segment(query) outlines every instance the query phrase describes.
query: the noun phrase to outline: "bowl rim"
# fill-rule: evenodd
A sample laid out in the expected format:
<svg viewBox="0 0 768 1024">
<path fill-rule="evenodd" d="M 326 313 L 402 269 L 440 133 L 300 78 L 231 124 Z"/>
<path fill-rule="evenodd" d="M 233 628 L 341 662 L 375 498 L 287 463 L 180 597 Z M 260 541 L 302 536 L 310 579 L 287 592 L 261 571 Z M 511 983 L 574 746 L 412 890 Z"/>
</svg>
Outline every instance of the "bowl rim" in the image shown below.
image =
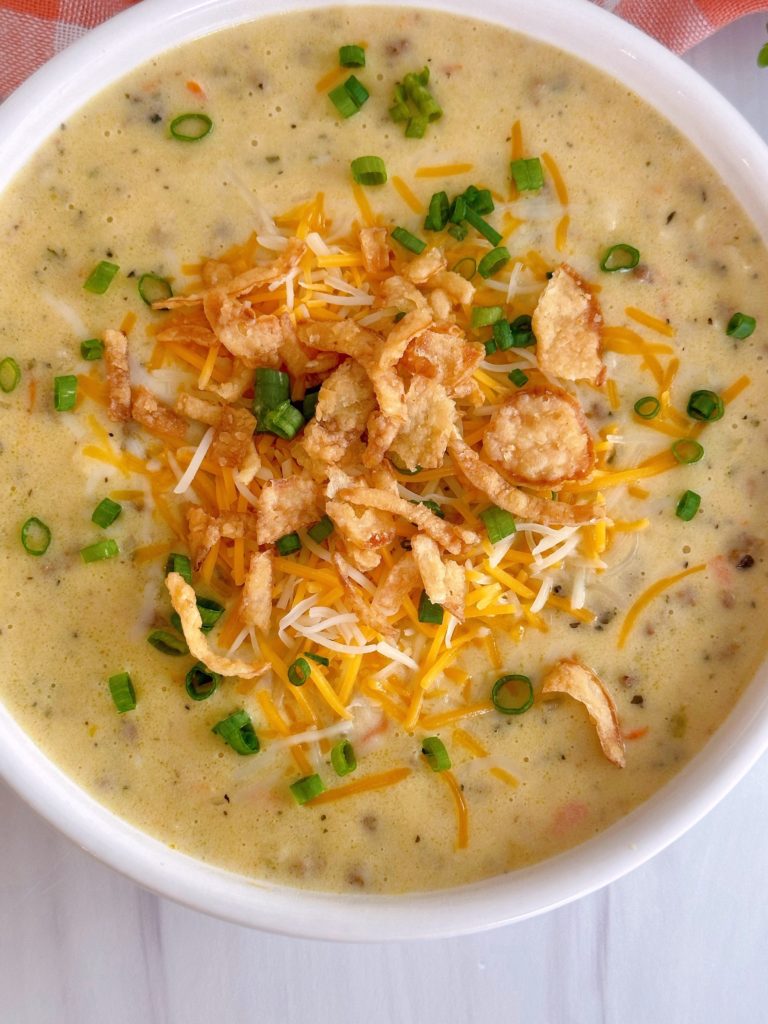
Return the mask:
<svg viewBox="0 0 768 1024">
<path fill-rule="evenodd" d="M 347 895 L 291 888 L 238 876 L 174 850 L 108 811 L 42 754 L 0 701 L 0 775 L 35 810 L 81 847 L 140 884 L 192 908 L 238 923 L 290 936 L 348 941 L 377 941 L 454 936 L 484 930 L 544 912 L 600 888 L 648 860 L 700 820 L 741 779 L 768 746 L 768 663 L 764 663 L 722 726 L 686 767 L 650 799 L 592 840 L 533 866 L 458 888 L 392 896 Z M 710 85 L 658 43 L 588 0 L 481 0 L 471 12 L 476 19 L 493 22 L 555 46 L 608 73 L 655 107 L 684 133 L 728 182 L 765 241 L 768 237 L 768 148 L 737 111 Z M 330 6 L 322 0 L 262 0 L 255 16 L 252 0 L 145 0 L 88 33 L 29 78 L 0 106 L 0 192 L 59 124 L 114 81 L 158 53 L 221 28 L 278 13 Z M 465 0 L 414 0 L 403 7 L 421 7 L 466 16 Z M 374 6 L 362 0 L 346 0 L 337 6 Z"/>
</svg>

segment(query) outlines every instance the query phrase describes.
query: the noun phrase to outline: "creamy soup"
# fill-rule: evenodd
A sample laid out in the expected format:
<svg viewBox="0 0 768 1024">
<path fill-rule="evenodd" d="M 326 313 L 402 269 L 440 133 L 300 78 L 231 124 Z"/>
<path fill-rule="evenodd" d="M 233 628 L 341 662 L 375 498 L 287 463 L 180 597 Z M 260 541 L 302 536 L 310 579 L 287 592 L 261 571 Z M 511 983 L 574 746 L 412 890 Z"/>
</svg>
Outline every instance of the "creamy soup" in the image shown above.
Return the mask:
<svg viewBox="0 0 768 1024">
<path fill-rule="evenodd" d="M 43 750 L 98 801 L 174 848 L 251 877 L 318 889 L 393 892 L 454 886 L 533 863 L 594 836 L 654 793 L 698 752 L 731 709 L 765 653 L 766 345 L 768 255 L 729 191 L 680 134 L 621 85 L 564 54 L 492 26 L 431 11 L 371 8 L 290 14 L 217 33 L 157 58 L 101 93 L 50 138 L 0 201 L 4 272 L 0 295 L 2 542 L 2 700 Z M 377 156 L 363 168 L 386 182 L 354 182 L 352 161 Z M 359 52 L 341 69 L 338 47 L 350 45 Z M 202 634 L 194 594 L 214 627 Z"/>
</svg>

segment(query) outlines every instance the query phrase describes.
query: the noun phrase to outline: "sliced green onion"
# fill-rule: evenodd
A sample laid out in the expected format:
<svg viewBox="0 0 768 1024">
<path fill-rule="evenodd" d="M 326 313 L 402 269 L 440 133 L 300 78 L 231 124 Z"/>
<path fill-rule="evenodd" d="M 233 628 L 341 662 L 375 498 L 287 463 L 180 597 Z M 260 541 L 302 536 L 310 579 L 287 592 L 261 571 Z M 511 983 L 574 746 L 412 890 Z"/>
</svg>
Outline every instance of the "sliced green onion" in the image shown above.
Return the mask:
<svg viewBox="0 0 768 1024">
<path fill-rule="evenodd" d="M 465 219 L 467 210 L 467 203 L 464 195 L 456 196 L 450 206 L 449 215 L 449 220 L 455 224 L 459 224 Z"/>
<path fill-rule="evenodd" d="M 657 416 L 661 408 L 659 399 L 654 396 L 644 396 L 636 401 L 634 405 L 634 410 L 637 415 L 643 419 L 652 419 Z"/>
<path fill-rule="evenodd" d="M 505 351 L 514 346 L 514 338 L 511 326 L 509 322 L 505 320 L 501 320 L 493 325 L 493 329 L 492 336 L 497 350 L 501 351 Z"/>
<path fill-rule="evenodd" d="M 7 394 L 13 392 L 18 385 L 21 379 L 21 370 L 16 360 L 12 357 L 5 357 L 0 363 L 0 390 Z"/>
<path fill-rule="evenodd" d="M 394 104 L 389 110 L 389 114 L 392 120 L 398 123 L 407 122 L 411 116 L 411 112 L 404 89 L 401 84 L 397 84 L 394 89 Z"/>
<path fill-rule="evenodd" d="M 120 269 L 118 265 L 108 261 L 100 261 L 93 269 L 84 283 L 83 288 L 88 291 L 94 294 L 104 294 L 109 287 L 112 281 Z"/>
<path fill-rule="evenodd" d="M 364 67 L 366 63 L 365 51 L 362 47 L 353 44 L 350 44 L 339 47 L 339 64 L 343 67 Z"/>
<path fill-rule="evenodd" d="M 197 607 L 200 614 L 202 623 L 201 628 L 204 633 L 210 632 L 221 617 L 224 611 L 224 606 L 212 599 L 198 596 L 196 600 Z"/>
<path fill-rule="evenodd" d="M 763 68 L 768 67 L 768 43 L 764 43 L 758 53 L 757 59 L 757 63 L 758 67 Z"/>
<path fill-rule="evenodd" d="M 393 323 L 395 324 L 400 322 L 406 315 L 405 311 L 398 311 L 393 318 Z"/>
<path fill-rule="evenodd" d="M 417 255 L 424 251 L 426 247 L 426 243 L 403 227 L 397 226 L 392 230 L 391 234 L 392 238 L 409 251 Z"/>
<path fill-rule="evenodd" d="M 701 504 L 701 498 L 699 494 L 690 490 L 686 490 L 680 498 L 676 507 L 676 516 L 684 521 L 691 521 L 696 514 Z"/>
<path fill-rule="evenodd" d="M 493 275 L 505 265 L 511 257 L 508 249 L 503 246 L 499 246 L 484 255 L 480 261 L 477 268 L 478 272 L 483 278 L 487 278 Z"/>
<path fill-rule="evenodd" d="M 119 548 L 117 542 L 112 539 L 101 540 L 80 550 L 80 554 L 85 563 L 90 563 L 113 558 L 119 555 Z"/>
<path fill-rule="evenodd" d="M 345 89 L 356 105 L 359 110 L 368 99 L 370 95 L 368 91 L 362 83 L 352 74 L 343 85 Z"/>
<path fill-rule="evenodd" d="M 516 525 L 515 520 L 511 513 L 496 506 L 491 506 L 480 513 L 480 517 L 485 525 L 489 541 L 495 544 L 516 532 Z"/>
<path fill-rule="evenodd" d="M 37 517 L 29 517 L 21 527 L 21 542 L 26 552 L 34 556 L 42 556 L 47 550 L 50 545 L 52 536 L 50 528 Z"/>
<path fill-rule="evenodd" d="M 310 666 L 304 657 L 299 657 L 291 663 L 288 669 L 288 678 L 290 683 L 297 687 L 301 686 L 310 678 L 311 672 Z"/>
<path fill-rule="evenodd" d="M 486 188 L 480 189 L 473 185 L 469 185 L 462 195 L 467 205 L 473 209 L 476 213 L 483 215 L 492 212 L 495 208 L 493 199 L 490 190 Z"/>
<path fill-rule="evenodd" d="M 245 710 L 240 709 L 218 723 L 213 727 L 212 732 L 219 735 L 237 754 L 247 756 L 257 753 L 260 749 L 260 744 L 250 717 Z"/>
<path fill-rule="evenodd" d="M 495 708 L 503 714 L 512 715 L 522 714 L 530 708 L 534 702 L 533 686 L 529 677 L 519 674 L 511 674 L 500 677 L 493 685 L 491 692 L 491 699 Z M 504 703 L 501 698 L 502 691 L 511 684 L 516 684 L 515 689 L 523 689 L 523 694 L 514 704 Z"/>
<path fill-rule="evenodd" d="M 414 469 L 409 469 L 402 465 L 396 457 L 390 455 L 388 457 L 390 462 L 394 467 L 397 472 L 403 475 L 411 476 L 423 471 L 421 466 L 418 466 Z"/>
<path fill-rule="evenodd" d="M 185 655 L 189 653 L 187 645 L 184 639 L 166 630 L 154 630 L 147 637 L 147 642 L 164 654 L 172 656 L 178 656 Z"/>
<path fill-rule="evenodd" d="M 752 335 L 756 327 L 756 318 L 736 311 L 730 319 L 727 326 L 726 334 L 739 340 L 745 339 Z"/>
<path fill-rule="evenodd" d="M 108 686 L 113 700 L 118 712 L 121 714 L 136 708 L 136 699 L 135 692 L 130 675 L 126 671 L 112 676 L 108 681 Z"/>
<path fill-rule="evenodd" d="M 426 591 L 422 591 L 419 603 L 418 612 L 418 618 L 420 622 L 439 625 L 442 624 L 444 612 L 441 605 L 432 603 L 428 597 Z"/>
<path fill-rule="evenodd" d="M 713 422 L 722 418 L 724 414 L 724 404 L 719 395 L 709 390 L 697 390 L 690 395 L 687 406 L 687 414 L 694 419 L 705 422 Z"/>
<path fill-rule="evenodd" d="M 212 118 L 203 113 L 193 112 L 179 115 L 171 121 L 169 128 L 171 137 L 179 141 L 188 142 L 196 142 L 210 134 L 213 128 Z"/>
<path fill-rule="evenodd" d="M 320 388 L 306 392 L 302 402 L 301 412 L 306 422 L 310 420 L 316 415 L 316 409 L 319 399 L 319 394 Z"/>
<path fill-rule="evenodd" d="M 208 669 L 203 663 L 198 661 L 187 673 L 185 679 L 186 692 L 192 700 L 201 701 L 210 697 L 216 690 L 221 680 L 221 675 Z"/>
<path fill-rule="evenodd" d="M 600 263 L 600 269 L 605 272 L 625 272 L 634 268 L 638 265 L 640 258 L 639 250 L 625 243 L 620 243 L 607 248 Z"/>
<path fill-rule="evenodd" d="M 301 549 L 301 541 L 297 532 L 292 532 L 280 538 L 276 541 L 276 545 L 279 554 L 283 556 L 291 554 Z"/>
<path fill-rule="evenodd" d="M 496 342 L 491 338 L 486 340 L 484 344 L 485 348 L 485 352 L 488 357 L 497 351 Z"/>
<path fill-rule="evenodd" d="M 476 261 L 471 257 L 464 257 L 458 261 L 451 269 L 467 280 L 471 280 L 475 276 L 477 269 Z"/>
<path fill-rule="evenodd" d="M 532 158 L 524 158 L 512 161 L 510 165 L 510 174 L 516 186 L 519 191 L 539 191 L 543 186 L 544 180 L 541 162 L 537 156 Z"/>
<path fill-rule="evenodd" d="M 353 159 L 350 166 L 353 178 L 356 183 L 362 185 L 381 185 L 387 181 L 387 171 L 383 160 L 377 156 L 364 156 Z"/>
<path fill-rule="evenodd" d="M 463 241 L 466 237 L 468 233 L 467 227 L 463 224 L 457 223 L 448 228 L 448 233 L 454 238 L 459 241 Z"/>
<path fill-rule="evenodd" d="M 451 760 L 445 746 L 440 738 L 436 736 L 423 738 L 421 750 L 433 772 L 441 772 L 451 768 Z"/>
<path fill-rule="evenodd" d="M 329 98 L 342 118 L 349 118 L 358 112 L 360 108 L 348 91 L 345 84 L 340 84 L 328 93 Z"/>
<path fill-rule="evenodd" d="M 428 117 L 419 114 L 409 118 L 404 134 L 406 138 L 415 138 L 419 139 L 425 136 L 428 125 Z"/>
<path fill-rule="evenodd" d="M 322 519 L 308 528 L 307 533 L 310 538 L 316 543 L 321 544 L 333 533 L 334 525 L 329 516 L 325 515 Z"/>
<path fill-rule="evenodd" d="M 192 585 L 192 567 L 190 558 L 185 555 L 177 553 L 170 553 L 165 566 L 165 574 L 167 575 L 172 572 L 179 573 L 188 585 Z"/>
<path fill-rule="evenodd" d="M 512 336 L 512 347 L 518 348 L 529 347 L 536 344 L 536 338 L 532 330 L 532 323 L 530 315 L 519 315 L 510 325 Z"/>
<path fill-rule="evenodd" d="M 494 246 L 498 246 L 502 240 L 502 235 L 486 221 L 473 210 L 467 206 L 464 219 Z"/>
<path fill-rule="evenodd" d="M 73 375 L 58 376 L 54 378 L 54 405 L 57 412 L 68 411 L 74 408 L 76 404 L 78 383 L 77 377 Z"/>
<path fill-rule="evenodd" d="M 254 384 L 253 412 L 258 417 L 264 412 L 276 408 L 285 402 L 290 400 L 290 379 L 287 373 L 269 368 L 262 367 L 255 370 Z"/>
<path fill-rule="evenodd" d="M 417 108 L 419 113 L 430 122 L 439 119 L 442 115 L 442 109 L 426 86 L 429 79 L 429 72 L 427 67 L 420 72 L 407 74 L 403 81 L 403 87 L 408 98 Z"/>
<path fill-rule="evenodd" d="M 473 306 L 471 312 L 471 327 L 476 328 L 492 325 L 501 320 L 504 312 L 502 306 Z"/>
<path fill-rule="evenodd" d="M 513 369 L 508 375 L 508 379 L 519 388 L 528 383 L 529 378 L 521 369 Z"/>
<path fill-rule="evenodd" d="M 291 784 L 289 788 L 296 802 L 300 805 L 304 805 L 322 793 L 326 789 L 318 773 L 302 778 Z"/>
<path fill-rule="evenodd" d="M 304 416 L 289 400 L 279 406 L 264 413 L 261 420 L 264 430 L 274 434 L 286 440 L 292 440 L 305 424 Z"/>
<path fill-rule="evenodd" d="M 321 665 L 327 667 L 331 664 L 328 658 L 308 651 L 304 653 L 304 656 Z"/>
<path fill-rule="evenodd" d="M 422 505 L 428 508 L 437 516 L 443 520 L 445 517 L 445 513 L 438 503 L 431 499 L 426 499 L 422 500 L 411 500 L 411 503 L 418 505 Z"/>
<path fill-rule="evenodd" d="M 108 498 L 104 498 L 96 507 L 91 517 L 91 521 L 102 528 L 107 528 L 116 520 L 122 511 L 122 506 Z"/>
<path fill-rule="evenodd" d="M 350 774 L 356 769 L 357 765 L 356 757 L 352 746 L 349 740 L 345 738 L 340 741 L 331 748 L 331 763 L 337 775 L 341 777 Z"/>
<path fill-rule="evenodd" d="M 83 340 L 80 345 L 80 349 L 81 357 L 88 361 L 93 361 L 103 358 L 104 344 L 100 339 L 94 338 Z"/>
<path fill-rule="evenodd" d="M 692 464 L 700 461 L 704 454 L 704 448 L 700 443 L 694 440 L 686 439 L 679 439 L 673 443 L 671 450 L 674 457 L 678 463 L 685 464 Z"/>
<path fill-rule="evenodd" d="M 140 296 L 145 303 L 150 306 L 155 302 L 163 301 L 173 296 L 172 286 L 168 280 L 154 273 L 145 273 L 140 276 L 137 287 Z"/>
<path fill-rule="evenodd" d="M 430 200 L 428 212 L 424 222 L 424 228 L 433 231 L 439 231 L 444 229 L 448 221 L 450 209 L 450 204 L 446 191 L 441 191 L 433 194 Z"/>
</svg>

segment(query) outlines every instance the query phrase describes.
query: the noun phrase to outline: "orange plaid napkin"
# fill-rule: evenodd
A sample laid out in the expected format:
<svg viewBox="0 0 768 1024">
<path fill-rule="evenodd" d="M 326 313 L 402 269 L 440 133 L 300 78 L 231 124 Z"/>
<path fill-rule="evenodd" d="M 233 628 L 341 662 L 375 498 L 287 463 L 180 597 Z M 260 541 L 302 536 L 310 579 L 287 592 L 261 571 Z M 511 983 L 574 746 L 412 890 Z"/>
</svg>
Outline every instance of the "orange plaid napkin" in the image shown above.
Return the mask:
<svg viewBox="0 0 768 1024">
<path fill-rule="evenodd" d="M 137 0 L 0 0 L 0 98 L 6 95 L 49 58 L 95 26 Z M 733 20 L 746 14 L 768 9 L 768 0 L 592 0 L 597 4 L 632 22 L 676 52 L 682 52 Z"/>
</svg>

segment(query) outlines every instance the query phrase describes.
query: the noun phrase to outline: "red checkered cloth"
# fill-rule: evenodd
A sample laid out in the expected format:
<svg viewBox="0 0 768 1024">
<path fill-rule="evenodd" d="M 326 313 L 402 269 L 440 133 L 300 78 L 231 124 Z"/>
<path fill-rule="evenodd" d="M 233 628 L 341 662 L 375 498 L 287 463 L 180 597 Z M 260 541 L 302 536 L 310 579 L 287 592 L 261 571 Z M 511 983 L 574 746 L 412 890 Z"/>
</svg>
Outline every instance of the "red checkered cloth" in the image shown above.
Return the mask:
<svg viewBox="0 0 768 1024">
<path fill-rule="evenodd" d="M 0 98 L 6 95 L 49 58 L 92 28 L 116 13 L 133 4 L 137 0 L 0 0 Z M 683 52 L 721 27 L 746 14 L 768 9 L 768 0 L 592 0 L 597 4 L 632 22 L 676 52 Z"/>
</svg>

